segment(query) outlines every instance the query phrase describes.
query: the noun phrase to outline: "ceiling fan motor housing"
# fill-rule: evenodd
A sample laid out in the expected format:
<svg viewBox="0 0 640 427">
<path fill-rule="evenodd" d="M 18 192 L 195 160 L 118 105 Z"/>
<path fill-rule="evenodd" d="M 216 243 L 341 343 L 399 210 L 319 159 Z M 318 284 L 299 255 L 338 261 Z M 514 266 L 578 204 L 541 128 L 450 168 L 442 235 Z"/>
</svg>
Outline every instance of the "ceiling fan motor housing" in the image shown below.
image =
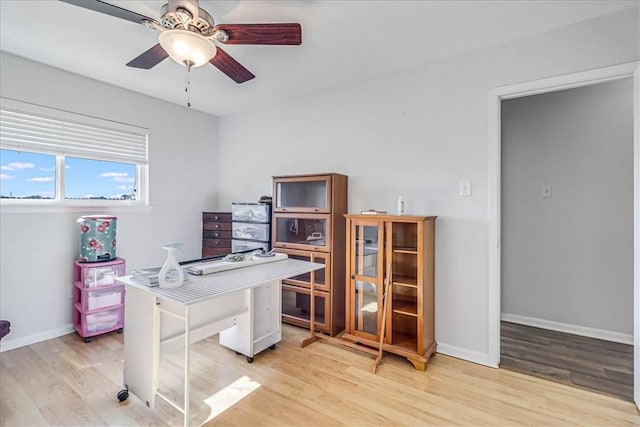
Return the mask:
<svg viewBox="0 0 640 427">
<path fill-rule="evenodd" d="M 161 8 L 161 25 L 167 29 L 180 29 L 195 32 L 207 37 L 212 35 L 214 31 L 214 21 L 210 14 L 198 7 L 198 15 L 194 17 L 192 13 L 185 8 L 178 8 L 174 11 L 170 11 L 168 3 Z"/>
</svg>

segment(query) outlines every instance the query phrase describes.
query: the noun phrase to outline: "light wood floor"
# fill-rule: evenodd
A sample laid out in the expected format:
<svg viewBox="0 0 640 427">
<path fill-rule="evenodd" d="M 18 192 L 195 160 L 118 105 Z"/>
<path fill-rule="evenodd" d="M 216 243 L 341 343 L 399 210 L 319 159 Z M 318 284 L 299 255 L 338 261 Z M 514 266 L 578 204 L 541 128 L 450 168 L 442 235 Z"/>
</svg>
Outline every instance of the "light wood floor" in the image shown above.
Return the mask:
<svg viewBox="0 0 640 427">
<path fill-rule="evenodd" d="M 416 426 L 439 425 L 493 426 L 526 425 L 542 426 L 563 425 L 597 426 L 640 425 L 640 415 L 633 403 L 507 370 L 490 368 L 438 354 L 431 359 L 426 372 L 415 371 L 409 362 L 397 356 L 385 355 L 376 375 L 371 373 L 372 358 L 364 353 L 319 341 L 301 350 L 299 343 L 307 335 L 305 330 L 283 325 L 283 341 L 274 349 L 256 355 L 254 363 L 248 364 L 245 358 L 217 344 L 217 336 L 201 341 L 192 347 L 191 425 L 224 426 Z M 0 353 L 0 422 L 2 426 L 70 426 L 181 425 L 182 415 L 161 399 L 156 399 L 156 410 L 149 409 L 133 395 L 121 405 L 115 395 L 122 387 L 123 337 L 117 334 L 103 335 L 86 344 L 74 333 L 30 346 Z M 178 355 L 170 355 L 163 360 L 161 388 L 180 390 Z"/>
</svg>

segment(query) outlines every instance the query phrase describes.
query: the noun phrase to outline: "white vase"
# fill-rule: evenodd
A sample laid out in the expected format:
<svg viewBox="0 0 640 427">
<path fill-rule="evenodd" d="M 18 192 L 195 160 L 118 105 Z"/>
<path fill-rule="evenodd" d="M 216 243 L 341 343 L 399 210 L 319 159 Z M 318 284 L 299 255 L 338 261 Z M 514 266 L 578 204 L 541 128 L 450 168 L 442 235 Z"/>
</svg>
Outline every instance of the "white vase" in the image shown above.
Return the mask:
<svg viewBox="0 0 640 427">
<path fill-rule="evenodd" d="M 401 195 L 398 199 L 397 204 L 397 215 L 404 215 L 405 209 L 405 205 L 402 197 Z"/>
</svg>

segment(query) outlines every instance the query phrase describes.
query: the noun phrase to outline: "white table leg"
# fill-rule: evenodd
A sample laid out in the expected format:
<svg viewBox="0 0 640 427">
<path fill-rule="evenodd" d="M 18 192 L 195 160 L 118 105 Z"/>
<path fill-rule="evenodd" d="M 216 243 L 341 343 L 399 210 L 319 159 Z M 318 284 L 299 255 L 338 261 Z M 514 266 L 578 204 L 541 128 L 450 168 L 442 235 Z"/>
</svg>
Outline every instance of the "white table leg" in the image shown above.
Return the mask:
<svg viewBox="0 0 640 427">
<path fill-rule="evenodd" d="M 190 370 L 190 329 L 191 331 L 190 322 L 190 307 L 186 305 L 185 310 L 185 317 L 184 321 L 185 325 L 185 344 L 184 349 L 185 353 L 184 362 L 184 427 L 188 427 L 189 423 L 189 413 L 190 403 L 189 388 L 190 378 L 189 374 Z"/>
</svg>

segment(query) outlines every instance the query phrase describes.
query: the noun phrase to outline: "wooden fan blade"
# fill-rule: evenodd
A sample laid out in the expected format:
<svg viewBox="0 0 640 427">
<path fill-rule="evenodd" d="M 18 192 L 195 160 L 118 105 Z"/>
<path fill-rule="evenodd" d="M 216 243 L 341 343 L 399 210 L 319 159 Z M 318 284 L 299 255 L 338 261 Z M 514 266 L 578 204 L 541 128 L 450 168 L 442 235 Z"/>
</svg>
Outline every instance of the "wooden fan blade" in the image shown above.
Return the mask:
<svg viewBox="0 0 640 427">
<path fill-rule="evenodd" d="M 146 51 L 126 64 L 126 66 L 131 67 L 145 69 L 150 69 L 161 62 L 169 56 L 167 52 L 162 48 L 160 44 L 156 44 L 156 45 Z"/>
<path fill-rule="evenodd" d="M 214 26 L 214 30 L 221 30 L 227 33 L 228 37 L 227 41 L 220 41 L 226 44 L 241 44 L 264 45 L 300 45 L 302 36 L 300 23 L 278 23 L 276 24 L 222 24 Z"/>
<path fill-rule="evenodd" d="M 217 47 L 217 52 L 215 56 L 208 61 L 210 63 L 232 79 L 237 83 L 243 83 L 256 77 L 248 70 L 223 50 L 219 47 Z"/>
<path fill-rule="evenodd" d="M 88 9 L 97 12 L 136 23 L 141 24 L 143 20 L 152 21 L 154 20 L 145 16 L 111 4 L 98 0 L 60 0 L 63 2 Z"/>
</svg>

